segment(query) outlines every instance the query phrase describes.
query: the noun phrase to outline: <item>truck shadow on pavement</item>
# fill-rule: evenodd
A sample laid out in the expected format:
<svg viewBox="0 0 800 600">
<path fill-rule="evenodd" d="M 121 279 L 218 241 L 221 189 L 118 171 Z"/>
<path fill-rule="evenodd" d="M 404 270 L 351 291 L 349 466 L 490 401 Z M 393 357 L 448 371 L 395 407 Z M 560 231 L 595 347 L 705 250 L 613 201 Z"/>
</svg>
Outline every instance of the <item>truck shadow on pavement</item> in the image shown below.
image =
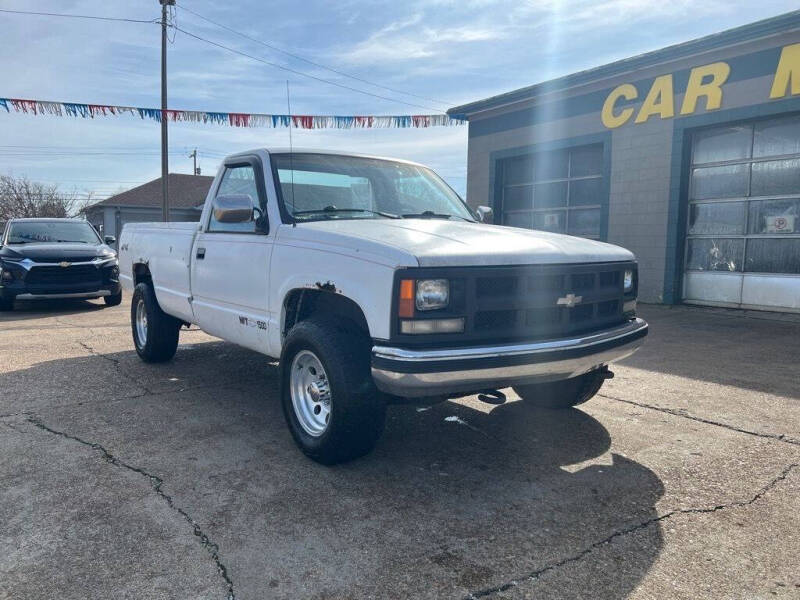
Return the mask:
<svg viewBox="0 0 800 600">
<path fill-rule="evenodd" d="M 173 362 L 163 365 L 143 365 L 133 351 L 104 354 L 95 348 L 93 356 L 50 361 L 0 375 L 0 386 L 9 391 L 0 412 L 27 411 L 52 429 L 102 446 L 127 464 L 157 475 L 177 506 L 187 513 L 216 545 L 238 598 L 341 598 L 386 597 L 443 598 L 499 597 L 625 598 L 637 586 L 659 555 L 663 542 L 655 506 L 665 489 L 657 475 L 641 464 L 611 451 L 611 435 L 602 423 L 582 410 L 542 411 L 516 400 L 494 408 L 471 400 L 444 403 L 423 409 L 413 406 L 390 406 L 385 433 L 372 455 L 331 469 L 315 464 L 296 450 L 284 422 L 277 391 L 277 368 L 256 354 L 219 341 L 182 346 Z M 15 565 L 37 577 L 37 564 Z M 92 555 L 92 539 L 76 551 Z M 47 549 L 34 561 L 47 562 Z M 39 429 L 30 435 L 46 436 L 51 435 Z M 87 524 L 63 523 L 65 529 Z"/>
</svg>

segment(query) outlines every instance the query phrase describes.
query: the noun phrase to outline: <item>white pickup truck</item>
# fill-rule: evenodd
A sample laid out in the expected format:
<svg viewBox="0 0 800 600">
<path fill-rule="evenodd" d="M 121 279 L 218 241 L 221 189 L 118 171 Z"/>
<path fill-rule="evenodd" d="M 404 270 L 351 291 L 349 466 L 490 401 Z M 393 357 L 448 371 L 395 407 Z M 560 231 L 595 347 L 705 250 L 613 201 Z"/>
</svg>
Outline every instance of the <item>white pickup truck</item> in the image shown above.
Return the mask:
<svg viewBox="0 0 800 600">
<path fill-rule="evenodd" d="M 125 225 L 120 240 L 120 281 L 132 292 L 131 321 L 135 350 L 145 362 L 169 361 L 175 353 L 182 324 L 195 324 L 210 334 L 280 360 L 282 406 L 291 432 L 301 449 L 313 459 L 329 465 L 368 453 L 383 431 L 386 403 L 416 401 L 424 403 L 512 386 L 523 401 L 552 408 L 567 408 L 589 400 L 611 374 L 607 365 L 636 351 L 647 334 L 647 323 L 636 317 L 637 265 L 631 252 L 613 245 L 570 236 L 485 224 L 492 211 L 482 206 L 475 213 L 436 174 L 422 165 L 400 160 L 313 150 L 255 150 L 227 157 L 212 184 L 199 223 L 146 223 Z"/>
</svg>

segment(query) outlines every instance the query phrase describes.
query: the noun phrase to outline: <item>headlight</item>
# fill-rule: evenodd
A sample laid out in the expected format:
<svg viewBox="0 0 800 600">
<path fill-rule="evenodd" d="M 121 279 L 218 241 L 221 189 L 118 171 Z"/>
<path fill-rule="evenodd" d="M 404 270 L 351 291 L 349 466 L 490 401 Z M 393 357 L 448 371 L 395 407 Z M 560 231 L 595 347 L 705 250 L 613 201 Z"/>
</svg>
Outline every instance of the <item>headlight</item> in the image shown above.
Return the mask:
<svg viewBox="0 0 800 600">
<path fill-rule="evenodd" d="M 629 292 L 633 290 L 634 282 L 634 270 L 629 269 L 624 272 L 624 291 Z"/>
<path fill-rule="evenodd" d="M 449 281 L 446 279 L 431 279 L 427 280 L 417 280 L 416 285 L 416 292 L 415 305 L 417 310 L 424 311 L 438 309 L 446 307 L 449 302 Z"/>
</svg>

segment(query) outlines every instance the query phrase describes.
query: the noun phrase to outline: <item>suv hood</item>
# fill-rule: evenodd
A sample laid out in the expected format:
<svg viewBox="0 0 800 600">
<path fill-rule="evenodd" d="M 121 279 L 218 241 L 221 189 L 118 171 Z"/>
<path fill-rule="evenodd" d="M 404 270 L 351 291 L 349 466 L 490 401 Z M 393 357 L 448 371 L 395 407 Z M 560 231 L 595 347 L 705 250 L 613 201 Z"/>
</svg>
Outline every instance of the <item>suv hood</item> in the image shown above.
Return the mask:
<svg viewBox="0 0 800 600">
<path fill-rule="evenodd" d="M 634 254 L 618 246 L 577 237 L 525 229 L 441 219 L 353 219 L 318 221 L 298 224 L 293 229 L 291 237 L 317 243 L 326 243 L 358 249 L 358 239 L 367 242 L 373 253 L 380 245 L 387 249 L 406 253 L 418 263 L 398 266 L 465 266 L 531 264 L 545 264 L 624 261 L 633 260 Z"/>
<path fill-rule="evenodd" d="M 63 261 L 78 262 L 89 261 L 99 256 L 106 256 L 110 257 L 114 255 L 113 250 L 104 244 L 62 243 L 30 243 L 26 244 L 11 244 L 4 246 L 0 250 L 0 258 L 7 256 L 11 258 L 28 258 L 35 262 L 58 262 Z"/>
</svg>

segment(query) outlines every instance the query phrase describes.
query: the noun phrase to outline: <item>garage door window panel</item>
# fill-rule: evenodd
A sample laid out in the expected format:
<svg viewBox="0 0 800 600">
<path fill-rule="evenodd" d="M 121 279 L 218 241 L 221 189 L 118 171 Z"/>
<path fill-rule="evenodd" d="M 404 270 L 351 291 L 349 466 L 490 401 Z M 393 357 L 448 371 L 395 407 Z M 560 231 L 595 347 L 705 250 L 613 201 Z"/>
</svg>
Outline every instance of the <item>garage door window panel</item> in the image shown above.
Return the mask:
<svg viewBox="0 0 800 600">
<path fill-rule="evenodd" d="M 534 157 L 534 176 L 536 181 L 542 181 L 560 179 L 565 179 L 569 177 L 569 152 L 565 150 L 539 154 Z"/>
<path fill-rule="evenodd" d="M 781 235 L 800 234 L 800 199 L 783 199 L 779 200 L 750 201 L 749 228 L 749 233 L 754 234 Z"/>
<path fill-rule="evenodd" d="M 694 169 L 692 173 L 692 198 L 697 199 L 705 199 L 735 197 L 744 197 L 748 195 L 750 164 L 736 164 L 720 166 L 699 168 Z"/>
<path fill-rule="evenodd" d="M 574 210 L 569 212 L 569 220 L 567 234 L 590 237 L 599 237 L 601 216 L 599 209 L 586 209 L 584 210 Z"/>
<path fill-rule="evenodd" d="M 566 229 L 566 210 L 558 211 L 538 211 L 533 214 L 533 228 L 539 230 L 560 233 L 565 233 Z"/>
<path fill-rule="evenodd" d="M 764 238 L 755 238 L 747 240 L 747 255 L 745 265 L 745 271 L 754 273 L 793 274 L 800 274 L 800 237 L 786 239 Z"/>
<path fill-rule="evenodd" d="M 507 211 L 530 210 L 533 206 L 533 186 L 529 185 L 523 186 L 510 186 L 505 189 L 504 196 L 504 206 Z"/>
<path fill-rule="evenodd" d="M 744 251 L 744 238 L 699 238 L 690 240 L 688 245 L 687 266 L 688 270 L 707 271 L 738 272 L 742 270 L 742 259 Z"/>
<path fill-rule="evenodd" d="M 721 162 L 751 158 L 752 126 L 747 126 L 725 127 L 696 134 L 694 138 L 693 153 L 693 164 L 700 164 Z"/>
<path fill-rule="evenodd" d="M 743 234 L 745 226 L 745 216 L 746 202 L 715 202 L 713 203 L 699 203 L 691 205 L 690 210 L 689 235 L 726 235 Z"/>
<path fill-rule="evenodd" d="M 599 178 L 594 178 L 574 180 L 570 182 L 569 201 L 570 206 L 579 206 L 598 205 L 598 199 L 603 192 L 603 179 Z"/>
<path fill-rule="evenodd" d="M 563 207 L 567 206 L 568 181 L 559 181 L 557 182 L 552 182 L 536 184 L 534 188 L 534 204 L 537 209 L 559 207 Z"/>
<path fill-rule="evenodd" d="M 800 154 L 800 119 L 793 117 L 792 118 L 755 124 L 753 154 L 754 158 Z"/>
<path fill-rule="evenodd" d="M 800 158 L 794 159 L 754 163 L 752 169 L 752 196 L 780 195 L 797 193 L 800 189 Z"/>
<path fill-rule="evenodd" d="M 533 222 L 533 213 L 529 212 L 517 212 L 515 213 L 507 213 L 505 216 L 505 225 L 513 227 L 524 228 L 530 229 L 534 227 Z"/>
</svg>

